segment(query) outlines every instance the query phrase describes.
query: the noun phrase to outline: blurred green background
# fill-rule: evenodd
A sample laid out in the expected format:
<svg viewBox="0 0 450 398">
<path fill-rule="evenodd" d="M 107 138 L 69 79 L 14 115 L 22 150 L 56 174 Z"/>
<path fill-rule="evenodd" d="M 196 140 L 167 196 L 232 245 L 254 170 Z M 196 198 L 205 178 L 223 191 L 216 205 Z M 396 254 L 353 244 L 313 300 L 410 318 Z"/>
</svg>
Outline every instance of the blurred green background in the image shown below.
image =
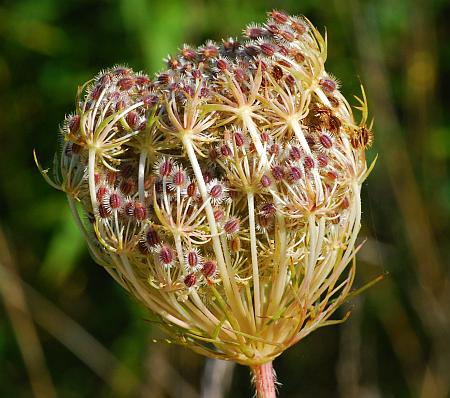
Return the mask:
<svg viewBox="0 0 450 398">
<path fill-rule="evenodd" d="M 449 236 L 450 180 L 448 174 L 450 151 L 450 3 L 445 0 L 381 0 L 303 1 L 109 0 L 13 0 L 0 2 L 0 342 L 0 397 L 43 397 L 251 397 L 248 369 L 210 362 L 184 349 L 161 342 L 165 336 L 148 322 L 148 314 L 90 259 L 85 245 L 72 220 L 63 194 L 46 185 L 33 163 L 32 150 L 36 148 L 42 163 L 49 166 L 56 147 L 58 126 L 66 113 L 72 112 L 77 86 L 105 67 L 124 62 L 135 69 L 153 73 L 163 67 L 162 58 L 186 42 L 198 45 L 207 40 L 239 35 L 247 23 L 264 21 L 266 11 L 276 8 L 307 16 L 322 30 L 328 31 L 329 55 L 326 69 L 338 77 L 348 98 L 359 91 L 360 81 L 366 86 L 371 114 L 375 119 L 375 144 L 369 152 L 369 161 L 379 154 L 377 165 L 364 188 L 362 239 L 368 240 L 359 256 L 357 287 L 384 273 L 385 279 L 348 304 L 336 317 L 351 309 L 352 315 L 345 324 L 317 331 L 275 361 L 282 397 L 403 397 L 450 398 L 450 315 Z"/>
</svg>

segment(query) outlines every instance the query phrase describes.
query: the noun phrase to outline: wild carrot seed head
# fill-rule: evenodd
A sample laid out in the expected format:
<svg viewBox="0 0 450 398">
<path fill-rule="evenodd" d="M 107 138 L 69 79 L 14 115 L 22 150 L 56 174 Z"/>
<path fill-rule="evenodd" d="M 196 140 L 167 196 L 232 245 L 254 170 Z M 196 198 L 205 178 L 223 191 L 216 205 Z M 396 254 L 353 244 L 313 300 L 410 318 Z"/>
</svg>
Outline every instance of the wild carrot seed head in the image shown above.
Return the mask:
<svg viewBox="0 0 450 398">
<path fill-rule="evenodd" d="M 174 340 L 192 347 L 206 355 L 252 365 L 269 361 L 313 330 L 323 325 L 347 296 L 354 277 L 355 242 L 360 224 L 360 187 L 367 174 L 365 150 L 373 141 L 372 126 L 367 123 L 367 105 L 364 92 L 359 106 L 362 110 L 361 121 L 356 121 L 335 79 L 325 71 L 326 41 L 307 19 L 273 9 L 264 25 L 251 24 L 244 29 L 245 40 L 227 38 L 220 44 L 209 41 L 199 48 L 183 45 L 178 54 L 166 58 L 166 68 L 153 78 L 121 65 L 102 71 L 80 90 L 76 113 L 67 117 L 61 128 L 65 142 L 59 154 L 62 160 L 56 183 L 73 200 L 78 200 L 90 219 L 88 238 L 96 259 L 124 282 L 124 286 L 165 323 Z"/>
</svg>

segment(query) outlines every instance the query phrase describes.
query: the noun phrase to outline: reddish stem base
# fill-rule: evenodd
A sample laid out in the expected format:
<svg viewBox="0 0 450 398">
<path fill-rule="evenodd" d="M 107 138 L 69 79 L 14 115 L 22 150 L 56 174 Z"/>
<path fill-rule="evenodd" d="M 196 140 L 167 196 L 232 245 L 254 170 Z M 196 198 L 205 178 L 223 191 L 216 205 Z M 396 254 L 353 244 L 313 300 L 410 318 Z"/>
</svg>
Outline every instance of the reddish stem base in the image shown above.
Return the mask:
<svg viewBox="0 0 450 398">
<path fill-rule="evenodd" d="M 272 362 L 270 362 L 265 364 L 253 366 L 252 369 L 254 376 L 255 387 L 256 387 L 257 398 L 276 398 L 275 383 L 275 377 L 273 369 Z"/>
</svg>

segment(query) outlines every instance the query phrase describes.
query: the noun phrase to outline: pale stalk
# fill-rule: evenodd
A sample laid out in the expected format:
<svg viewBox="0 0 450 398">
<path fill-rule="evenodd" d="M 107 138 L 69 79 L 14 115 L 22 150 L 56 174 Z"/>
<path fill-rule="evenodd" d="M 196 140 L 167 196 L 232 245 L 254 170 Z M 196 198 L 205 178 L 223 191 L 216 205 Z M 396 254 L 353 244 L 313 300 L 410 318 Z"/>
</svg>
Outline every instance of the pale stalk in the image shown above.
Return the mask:
<svg viewBox="0 0 450 398">
<path fill-rule="evenodd" d="M 95 216 L 95 213 L 97 209 L 97 203 L 95 187 L 96 186 L 95 181 L 95 166 L 96 148 L 92 146 L 89 148 L 88 163 L 88 171 L 89 189 L 92 206 L 92 209 Z"/>
<path fill-rule="evenodd" d="M 212 237 L 213 246 L 222 280 L 223 280 L 224 290 L 228 299 L 230 300 L 230 304 L 244 316 L 245 312 L 242 302 L 239 298 L 240 296 L 235 285 L 234 281 L 230 281 L 230 275 L 226 266 L 219 237 L 213 210 L 208 198 L 206 187 L 201 169 L 191 140 L 187 134 L 183 134 L 182 142 L 186 150 L 195 176 L 197 181 L 199 190 L 201 194 L 203 201 L 207 202 L 205 209 Z"/>
<path fill-rule="evenodd" d="M 352 214 L 355 213 L 355 219 L 352 227 L 352 234 L 348 244 L 346 252 L 344 255 L 338 268 L 344 267 L 346 266 L 352 251 L 360 228 L 361 214 L 361 207 L 360 190 L 358 185 L 355 181 L 352 185 L 353 195 L 355 203 L 354 204 L 354 209 L 352 210 Z"/>
<path fill-rule="evenodd" d="M 278 310 L 280 301 L 285 290 L 285 286 L 288 267 L 287 266 L 286 256 L 287 246 L 287 234 L 284 216 L 279 212 L 277 212 L 277 236 L 275 240 L 276 248 L 276 252 L 275 261 L 278 261 L 277 267 L 277 271 L 274 282 L 271 295 L 272 299 L 268 306 L 268 310 L 267 315 L 270 316 Z"/>
<path fill-rule="evenodd" d="M 314 90 L 315 94 L 319 97 L 323 104 L 327 106 L 328 108 L 332 108 L 332 106 L 329 100 L 326 95 L 325 95 L 320 87 L 316 87 Z"/>
<path fill-rule="evenodd" d="M 138 184 L 139 202 L 144 203 L 145 196 L 144 185 L 145 170 L 147 155 L 147 151 L 143 150 L 140 155 L 139 159 L 138 176 Z"/>
<path fill-rule="evenodd" d="M 265 149 L 261 141 L 259 132 L 248 110 L 244 110 L 240 115 L 242 120 L 250 135 L 255 146 L 255 148 L 264 164 L 267 165 L 267 157 Z"/>
<path fill-rule="evenodd" d="M 250 191 L 247 195 L 248 206 L 249 222 L 250 237 L 251 253 L 254 294 L 254 300 L 255 322 L 257 326 L 261 320 L 261 307 L 260 284 L 258 263 L 257 250 L 256 236 L 255 225 L 255 219 L 254 196 Z"/>
<path fill-rule="evenodd" d="M 300 144 L 304 151 L 309 155 L 311 155 L 311 150 L 303 132 L 301 126 L 296 118 L 291 118 L 288 122 Z"/>
</svg>

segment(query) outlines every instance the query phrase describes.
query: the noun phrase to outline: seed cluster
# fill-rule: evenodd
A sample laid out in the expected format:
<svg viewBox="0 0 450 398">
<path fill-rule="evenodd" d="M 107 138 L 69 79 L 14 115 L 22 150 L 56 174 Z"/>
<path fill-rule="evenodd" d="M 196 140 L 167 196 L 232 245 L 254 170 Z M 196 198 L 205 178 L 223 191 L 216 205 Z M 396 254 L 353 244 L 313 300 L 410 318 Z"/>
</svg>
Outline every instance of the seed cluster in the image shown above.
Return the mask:
<svg viewBox="0 0 450 398">
<path fill-rule="evenodd" d="M 167 68 L 152 79 L 127 67 L 119 66 L 103 71 L 79 89 L 75 113 L 67 117 L 62 128 L 64 144 L 57 156 L 59 163 L 55 185 L 67 193 L 72 209 L 94 257 L 121 284 L 160 317 L 175 341 L 188 346 L 205 355 L 229 359 L 246 364 L 261 363 L 271 359 L 318 327 L 323 326 L 348 293 L 354 277 L 355 242 L 360 225 L 360 186 L 368 173 L 364 151 L 372 142 L 371 126 L 367 126 L 367 106 L 364 94 L 359 104 L 362 116 L 358 124 L 354 119 L 351 107 L 340 92 L 337 80 L 325 72 L 326 42 L 309 20 L 272 10 L 265 24 L 247 26 L 242 42 L 230 38 L 219 44 L 210 41 L 197 48 L 184 45 L 177 55 L 166 58 Z M 80 206 L 87 215 L 87 222 L 80 215 Z"/>
</svg>

